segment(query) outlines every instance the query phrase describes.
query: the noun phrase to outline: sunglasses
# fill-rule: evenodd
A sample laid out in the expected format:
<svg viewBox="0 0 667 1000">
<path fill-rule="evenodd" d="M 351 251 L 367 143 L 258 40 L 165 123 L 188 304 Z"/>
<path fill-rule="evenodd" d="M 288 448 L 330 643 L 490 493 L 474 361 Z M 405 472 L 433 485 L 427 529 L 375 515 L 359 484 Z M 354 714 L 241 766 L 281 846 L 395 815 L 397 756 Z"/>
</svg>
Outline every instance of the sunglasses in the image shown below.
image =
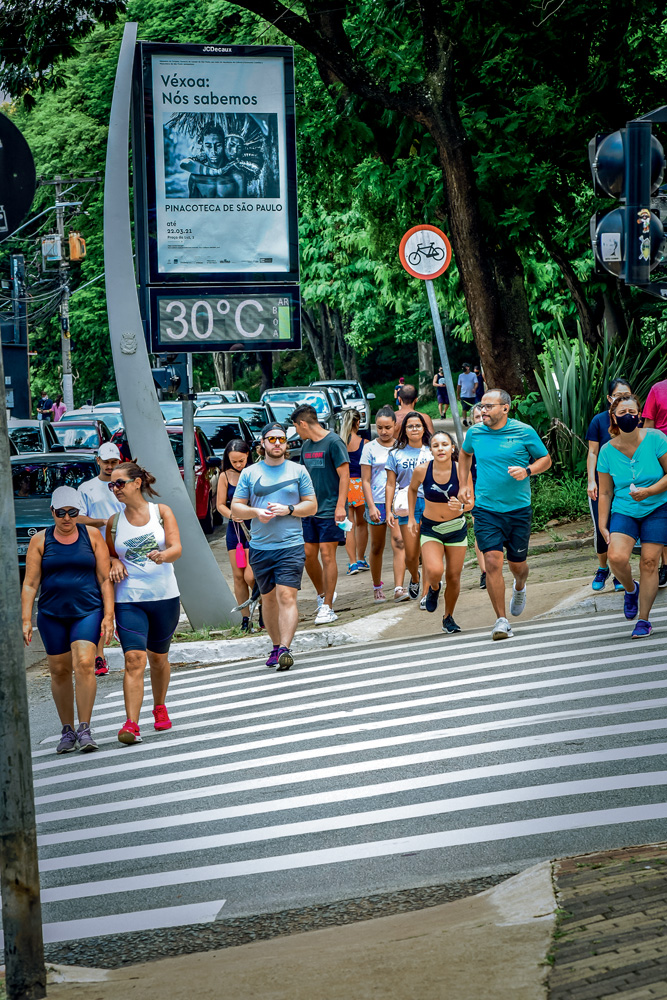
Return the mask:
<svg viewBox="0 0 667 1000">
<path fill-rule="evenodd" d="M 123 486 L 133 482 L 133 480 L 129 479 L 118 479 L 108 483 L 108 490 L 114 491 L 123 487 Z"/>
<path fill-rule="evenodd" d="M 60 508 L 54 510 L 55 516 L 60 519 L 66 518 L 66 516 L 72 519 L 76 518 L 80 512 L 78 509 L 66 509 Z"/>
<path fill-rule="evenodd" d="M 281 443 L 285 443 L 287 439 L 284 435 L 279 436 L 271 435 L 272 436 L 267 436 L 264 440 L 272 444 Z"/>
</svg>

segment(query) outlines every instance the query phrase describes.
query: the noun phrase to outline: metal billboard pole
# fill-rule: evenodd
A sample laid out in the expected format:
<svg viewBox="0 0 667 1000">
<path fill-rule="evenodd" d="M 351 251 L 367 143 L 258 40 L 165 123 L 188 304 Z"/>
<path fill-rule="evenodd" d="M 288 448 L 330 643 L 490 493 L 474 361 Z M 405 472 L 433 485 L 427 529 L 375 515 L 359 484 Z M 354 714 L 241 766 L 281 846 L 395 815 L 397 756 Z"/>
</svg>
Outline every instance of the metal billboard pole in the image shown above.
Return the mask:
<svg viewBox="0 0 667 1000">
<path fill-rule="evenodd" d="M 171 506 L 178 521 L 184 553 L 174 565 L 184 607 L 193 628 L 240 620 L 240 614 L 232 612 L 236 602 L 220 570 L 199 524 L 173 454 L 157 399 L 142 324 L 133 259 L 129 201 L 128 150 L 132 80 L 137 24 L 127 23 L 124 29 L 112 101 L 107 150 L 104 199 L 104 245 L 106 289 L 110 336 L 120 402 L 132 454 L 156 476 L 158 491 L 162 500 Z"/>
</svg>

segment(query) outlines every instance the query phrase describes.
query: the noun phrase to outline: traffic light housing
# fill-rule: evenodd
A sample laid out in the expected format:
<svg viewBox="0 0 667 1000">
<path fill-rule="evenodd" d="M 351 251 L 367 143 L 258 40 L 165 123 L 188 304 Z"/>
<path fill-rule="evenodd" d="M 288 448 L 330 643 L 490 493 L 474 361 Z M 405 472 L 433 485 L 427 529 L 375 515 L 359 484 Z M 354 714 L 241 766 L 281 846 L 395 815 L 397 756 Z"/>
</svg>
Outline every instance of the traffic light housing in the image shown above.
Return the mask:
<svg viewBox="0 0 667 1000">
<path fill-rule="evenodd" d="M 646 119 L 628 122 L 626 127 L 608 135 L 597 135 L 589 144 L 589 158 L 596 194 L 618 198 L 621 204 L 610 212 L 595 214 L 591 220 L 591 239 L 598 272 L 611 274 L 629 285 L 650 286 L 650 274 L 662 260 L 661 249 L 664 237 L 662 221 L 651 209 L 651 196 L 656 194 L 662 182 L 665 170 L 665 154 L 662 146 L 651 130 L 651 114 Z"/>
<path fill-rule="evenodd" d="M 85 258 L 86 254 L 86 243 L 84 238 L 78 232 L 70 231 L 69 236 L 69 259 L 73 262 L 78 262 Z"/>
</svg>

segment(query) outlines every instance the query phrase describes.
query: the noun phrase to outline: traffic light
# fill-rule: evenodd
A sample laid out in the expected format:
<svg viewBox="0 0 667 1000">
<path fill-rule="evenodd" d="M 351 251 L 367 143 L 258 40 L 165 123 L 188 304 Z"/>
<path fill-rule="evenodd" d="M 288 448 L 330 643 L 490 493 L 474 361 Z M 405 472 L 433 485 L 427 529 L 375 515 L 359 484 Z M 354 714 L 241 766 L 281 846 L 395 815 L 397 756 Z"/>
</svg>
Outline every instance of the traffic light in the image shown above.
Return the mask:
<svg viewBox="0 0 667 1000">
<path fill-rule="evenodd" d="M 589 158 L 596 194 L 619 198 L 620 206 L 607 213 L 594 215 L 591 220 L 591 238 L 598 272 L 606 272 L 631 285 L 650 286 L 650 272 L 662 261 L 663 227 L 659 217 L 651 209 L 651 196 L 657 194 L 665 171 L 665 155 L 662 145 L 652 133 L 650 119 L 627 122 L 626 127 L 608 135 L 598 135 L 589 142 Z"/>
</svg>

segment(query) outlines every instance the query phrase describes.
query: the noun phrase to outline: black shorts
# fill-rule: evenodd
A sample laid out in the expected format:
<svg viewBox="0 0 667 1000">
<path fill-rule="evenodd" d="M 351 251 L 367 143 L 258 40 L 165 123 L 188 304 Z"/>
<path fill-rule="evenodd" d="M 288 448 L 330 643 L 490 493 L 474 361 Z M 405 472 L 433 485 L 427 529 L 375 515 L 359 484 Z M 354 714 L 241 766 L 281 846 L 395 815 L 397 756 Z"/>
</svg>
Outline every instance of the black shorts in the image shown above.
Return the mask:
<svg viewBox="0 0 667 1000">
<path fill-rule="evenodd" d="M 345 541 L 345 534 L 334 518 L 323 518 L 313 516 L 302 518 L 304 542 L 317 544 L 329 542 L 335 542 L 338 544 Z"/>
<path fill-rule="evenodd" d="M 461 397 L 460 401 L 461 401 L 463 412 L 466 413 L 474 406 L 476 402 L 475 398 Z"/>
<path fill-rule="evenodd" d="M 288 547 L 269 549 L 257 549 L 249 548 L 249 561 L 257 584 L 262 595 L 270 593 L 278 585 L 300 590 L 305 560 L 305 551 L 302 544 Z"/>
<path fill-rule="evenodd" d="M 514 563 L 526 561 L 533 513 L 531 505 L 520 509 L 507 512 L 496 511 L 475 507 L 473 511 L 475 536 L 479 547 L 482 552 L 507 550 L 507 558 Z"/>
<path fill-rule="evenodd" d="M 249 541 L 240 523 L 229 519 L 226 530 L 226 546 L 228 551 L 234 551 L 239 543 L 246 549 L 249 547 Z M 251 520 L 243 522 L 248 530 L 250 530 Z"/>
<path fill-rule="evenodd" d="M 180 613 L 180 598 L 177 597 L 141 602 L 121 602 L 115 604 L 116 630 L 124 653 L 131 650 L 149 651 L 158 654 L 168 653 L 172 637 L 178 624 Z"/>
<path fill-rule="evenodd" d="M 437 402 L 440 404 L 448 404 L 449 402 L 447 389 L 444 387 L 438 387 L 436 391 L 437 393 Z"/>
</svg>

